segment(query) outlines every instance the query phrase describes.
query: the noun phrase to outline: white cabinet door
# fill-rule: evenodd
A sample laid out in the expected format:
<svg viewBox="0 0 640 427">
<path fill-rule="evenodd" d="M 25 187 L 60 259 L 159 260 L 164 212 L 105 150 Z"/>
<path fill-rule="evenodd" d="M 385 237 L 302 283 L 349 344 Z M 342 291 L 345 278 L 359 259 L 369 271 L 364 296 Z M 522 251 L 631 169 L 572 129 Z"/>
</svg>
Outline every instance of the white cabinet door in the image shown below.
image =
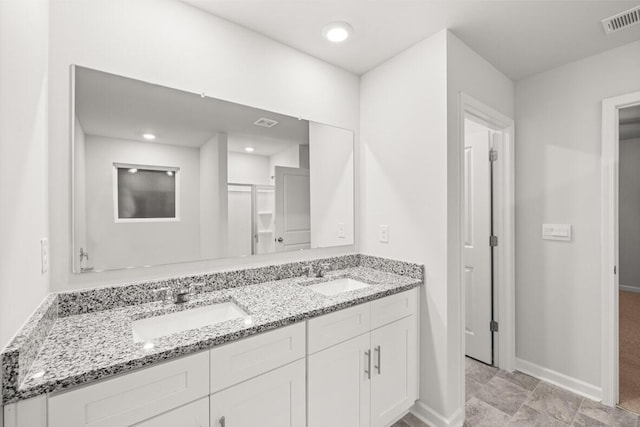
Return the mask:
<svg viewBox="0 0 640 427">
<path fill-rule="evenodd" d="M 292 363 L 229 388 L 212 395 L 210 401 L 211 419 L 211 427 L 305 427 L 305 359 L 301 359 Z"/>
<path fill-rule="evenodd" d="M 414 315 L 394 322 L 371 332 L 372 366 L 371 397 L 371 427 L 387 426 L 412 406 L 417 398 L 417 350 L 416 319 Z"/>
<path fill-rule="evenodd" d="M 135 425 L 134 427 L 174 427 L 178 426 L 183 427 L 209 427 L 209 398 L 206 397 L 199 400 L 160 415 Z"/>
<path fill-rule="evenodd" d="M 308 356 L 308 427 L 369 427 L 371 359 L 370 348 L 370 333 L 366 333 L 342 343 Z"/>
</svg>

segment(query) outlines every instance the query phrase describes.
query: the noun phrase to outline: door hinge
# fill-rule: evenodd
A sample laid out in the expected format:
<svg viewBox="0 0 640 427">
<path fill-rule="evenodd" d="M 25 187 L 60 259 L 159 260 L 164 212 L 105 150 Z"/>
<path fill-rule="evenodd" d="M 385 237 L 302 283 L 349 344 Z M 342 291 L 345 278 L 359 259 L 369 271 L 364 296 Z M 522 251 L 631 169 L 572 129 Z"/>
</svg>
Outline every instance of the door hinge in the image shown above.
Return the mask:
<svg viewBox="0 0 640 427">
<path fill-rule="evenodd" d="M 498 152 L 495 150 L 490 150 L 489 153 L 489 160 L 490 162 L 497 161 L 498 159 Z"/>
<path fill-rule="evenodd" d="M 493 235 L 491 236 L 490 237 L 490 247 L 494 247 L 498 246 L 498 237 L 494 235 Z"/>
<path fill-rule="evenodd" d="M 498 322 L 494 320 L 490 321 L 490 331 L 493 332 L 498 332 L 499 326 Z"/>
</svg>

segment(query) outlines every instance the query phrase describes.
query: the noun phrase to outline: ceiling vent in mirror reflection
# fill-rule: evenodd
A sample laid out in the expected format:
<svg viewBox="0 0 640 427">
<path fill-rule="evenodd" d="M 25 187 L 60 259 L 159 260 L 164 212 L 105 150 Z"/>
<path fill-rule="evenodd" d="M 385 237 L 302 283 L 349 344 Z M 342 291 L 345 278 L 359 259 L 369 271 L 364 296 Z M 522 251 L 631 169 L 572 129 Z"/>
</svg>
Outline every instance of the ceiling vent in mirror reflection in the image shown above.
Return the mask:
<svg viewBox="0 0 640 427">
<path fill-rule="evenodd" d="M 262 127 L 271 128 L 277 125 L 279 122 L 275 120 L 264 118 L 260 118 L 254 122 L 254 125 L 260 126 Z"/>
</svg>

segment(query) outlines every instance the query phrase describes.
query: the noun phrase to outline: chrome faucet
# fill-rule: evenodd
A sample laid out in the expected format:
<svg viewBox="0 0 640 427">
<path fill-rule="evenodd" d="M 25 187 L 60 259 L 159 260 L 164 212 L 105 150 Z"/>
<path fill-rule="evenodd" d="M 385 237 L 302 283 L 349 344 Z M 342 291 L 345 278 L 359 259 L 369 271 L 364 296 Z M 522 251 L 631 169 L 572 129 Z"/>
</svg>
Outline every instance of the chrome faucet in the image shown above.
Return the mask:
<svg viewBox="0 0 640 427">
<path fill-rule="evenodd" d="M 320 278 L 324 277 L 324 276 L 327 271 L 331 271 L 331 264 L 329 263 L 321 263 L 319 266 L 319 267 L 316 272 L 316 277 Z"/>
<path fill-rule="evenodd" d="M 314 275 L 314 273 L 313 264 L 309 264 L 306 268 L 306 273 L 307 277 L 313 277 Z"/>
</svg>

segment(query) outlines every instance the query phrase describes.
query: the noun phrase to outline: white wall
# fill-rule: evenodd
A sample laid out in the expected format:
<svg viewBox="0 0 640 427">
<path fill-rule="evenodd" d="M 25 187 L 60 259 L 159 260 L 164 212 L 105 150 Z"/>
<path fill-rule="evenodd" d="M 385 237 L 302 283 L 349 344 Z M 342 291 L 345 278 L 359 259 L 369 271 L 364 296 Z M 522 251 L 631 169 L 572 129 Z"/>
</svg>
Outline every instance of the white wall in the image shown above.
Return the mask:
<svg viewBox="0 0 640 427">
<path fill-rule="evenodd" d="M 50 157 L 51 175 L 51 191 L 57 200 L 51 205 L 52 289 L 58 290 L 131 280 L 210 270 L 235 265 L 244 265 L 354 251 L 352 247 L 296 253 L 267 255 L 254 258 L 202 262 L 140 270 L 84 275 L 71 275 L 70 242 L 70 184 L 69 107 L 69 65 L 76 64 L 197 93 L 205 92 L 207 95 L 281 113 L 356 130 L 358 126 L 359 80 L 357 76 L 235 25 L 174 0 L 140 0 L 133 2 L 125 0 L 54 0 L 51 4 L 51 140 L 53 144 Z"/>
<path fill-rule="evenodd" d="M 640 293 L 640 263 L 638 258 L 640 254 L 640 138 L 620 140 L 619 153 L 620 162 L 619 167 L 619 275 L 619 283 L 622 289 L 634 288 Z"/>
<path fill-rule="evenodd" d="M 421 306 L 420 349 L 421 353 L 420 400 L 444 416 L 449 409 L 446 401 L 447 379 L 447 230 L 447 139 L 446 32 L 443 31 L 417 44 L 362 76 L 361 93 L 361 138 L 365 152 L 364 159 L 364 253 L 426 264 L 426 287 L 422 289 Z M 389 243 L 378 242 L 378 228 L 380 224 L 389 225 Z"/>
<path fill-rule="evenodd" d="M 277 166 L 297 168 L 301 167 L 300 160 L 300 152 L 299 145 L 295 145 L 288 148 L 279 152 L 269 156 L 269 171 L 270 185 L 275 185 L 275 167 Z M 311 122 L 309 125 L 311 126 Z"/>
<path fill-rule="evenodd" d="M 524 79 L 516 84 L 516 279 L 516 293 L 517 357 L 599 388 L 601 384 L 601 340 L 600 237 L 601 103 L 602 99 L 640 90 L 640 42 L 636 42 Z M 542 223 L 567 223 L 573 226 L 573 240 L 569 242 L 543 241 L 540 236 Z"/>
<path fill-rule="evenodd" d="M 272 185 L 270 177 L 269 161 L 270 157 L 259 155 L 247 154 L 235 152 L 228 152 L 229 183 L 255 184 L 260 185 Z"/>
<path fill-rule="evenodd" d="M 347 130 L 312 122 L 309 125 L 309 145 L 301 146 L 309 149 L 311 228 L 311 247 L 322 247 L 354 244 L 354 208 L 353 204 L 354 190 L 354 175 L 353 160 L 354 156 L 353 133 Z M 344 236 L 339 238 L 338 229 L 338 223 L 343 224 Z"/>
<path fill-rule="evenodd" d="M 140 266 L 196 259 L 200 257 L 200 165 L 198 149 L 178 146 L 116 139 L 90 135 L 85 136 L 86 153 L 86 192 L 87 248 L 90 258 L 86 265 L 99 269 L 123 268 L 129 266 Z M 114 219 L 113 167 L 114 163 L 123 163 L 180 168 L 179 177 L 179 190 L 180 222 L 124 222 L 116 223 Z"/>
<path fill-rule="evenodd" d="M 460 283 L 460 179 L 459 93 L 463 91 L 506 115 L 513 115 L 513 83 L 449 32 L 442 31 L 391 59 L 363 76 L 361 91 L 361 138 L 365 152 L 364 227 L 366 253 L 424 263 L 426 268 L 426 284 L 421 300 L 421 344 L 420 407 L 424 416 L 434 415 L 450 420 L 463 415 L 464 401 L 461 385 L 464 373 L 462 369 L 462 337 Z M 378 242 L 378 227 L 381 223 L 389 226 L 389 243 Z"/>
<path fill-rule="evenodd" d="M 49 205 L 47 176 L 48 172 L 48 118 L 49 2 L 45 0 L 7 0 L 0 2 L 0 116 L 0 197 L 2 201 L 0 212 L 0 317 L 0 349 L 4 348 L 11 338 L 41 302 L 49 289 L 49 274 L 41 273 L 40 250 L 40 240 L 49 235 L 48 220 Z"/>
<path fill-rule="evenodd" d="M 228 169 L 228 135 L 220 132 L 200 147 L 200 233 L 200 256 L 204 259 L 226 256 L 227 250 L 228 199 L 227 195 Z"/>
</svg>

